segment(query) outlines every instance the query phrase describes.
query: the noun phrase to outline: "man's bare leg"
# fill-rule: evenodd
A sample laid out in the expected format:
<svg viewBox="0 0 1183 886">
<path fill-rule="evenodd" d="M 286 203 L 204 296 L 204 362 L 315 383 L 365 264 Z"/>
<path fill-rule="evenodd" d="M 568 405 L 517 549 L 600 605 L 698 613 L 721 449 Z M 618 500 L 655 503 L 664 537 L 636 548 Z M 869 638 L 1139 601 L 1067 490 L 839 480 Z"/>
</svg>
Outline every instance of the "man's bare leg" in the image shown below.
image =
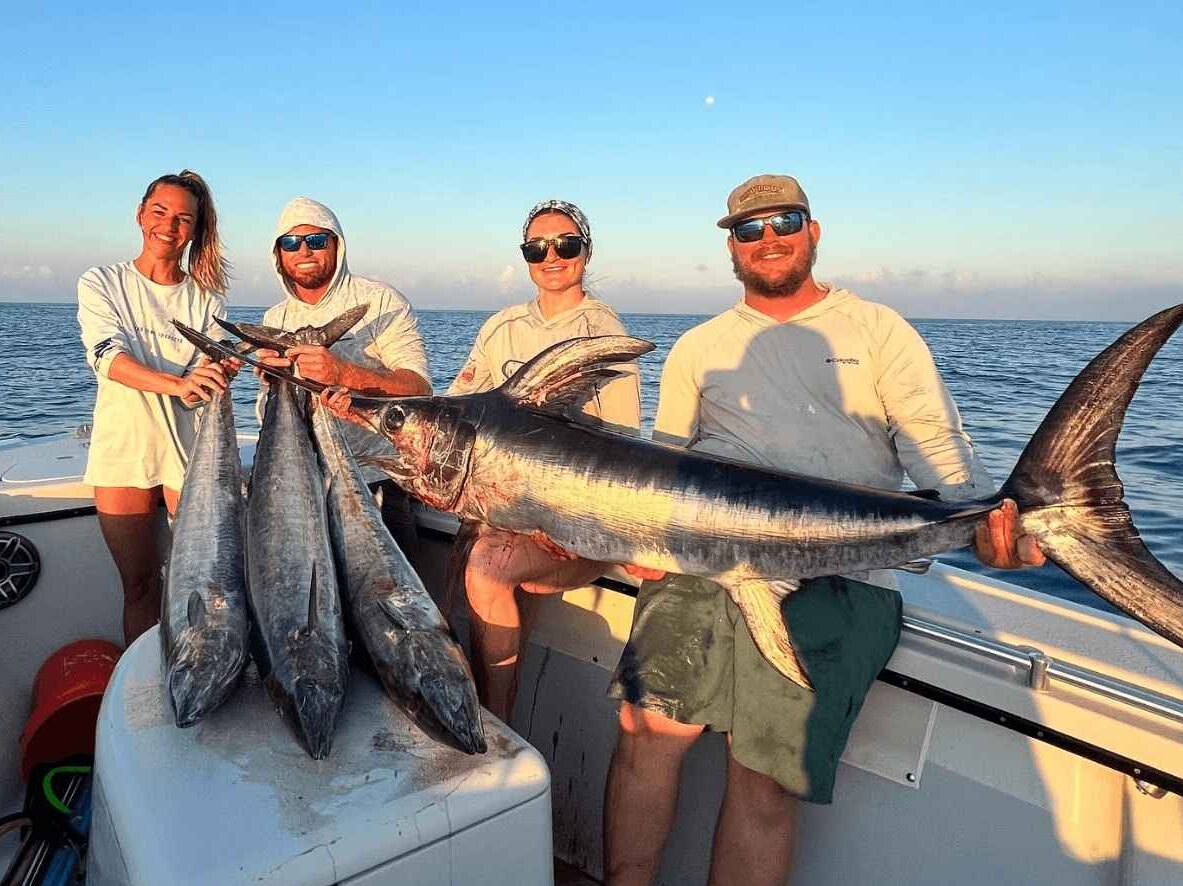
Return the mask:
<svg viewBox="0 0 1183 886">
<path fill-rule="evenodd" d="M 684 757 L 703 730 L 704 726 L 681 723 L 625 702 L 620 709 L 620 729 L 608 776 L 604 806 L 604 870 L 606 886 L 627 886 L 650 883 L 656 876 L 665 844 L 675 816 L 679 785 Z"/>
<path fill-rule="evenodd" d="M 95 487 L 94 494 L 100 529 L 119 573 L 123 589 L 123 634 L 127 645 L 159 621 L 161 605 L 160 561 L 156 546 L 156 509 L 160 496 L 160 488 L 146 489 L 115 487 Z"/>
<path fill-rule="evenodd" d="M 581 559 L 559 560 L 525 536 L 496 531 L 483 534 L 472 547 L 465 573 L 465 586 L 470 608 L 470 636 L 474 674 L 482 703 L 496 716 L 506 722 L 510 719 L 517 690 L 519 654 L 522 637 L 522 621 L 514 593 L 519 584 L 529 593 L 550 594 L 581 586 L 600 574 L 605 565 Z"/>
<path fill-rule="evenodd" d="M 796 836 L 798 801 L 773 779 L 740 764 L 729 753 L 726 789 L 714 837 L 709 883 L 718 886 L 742 882 L 747 886 L 780 886 L 786 882 L 791 864 Z"/>
</svg>

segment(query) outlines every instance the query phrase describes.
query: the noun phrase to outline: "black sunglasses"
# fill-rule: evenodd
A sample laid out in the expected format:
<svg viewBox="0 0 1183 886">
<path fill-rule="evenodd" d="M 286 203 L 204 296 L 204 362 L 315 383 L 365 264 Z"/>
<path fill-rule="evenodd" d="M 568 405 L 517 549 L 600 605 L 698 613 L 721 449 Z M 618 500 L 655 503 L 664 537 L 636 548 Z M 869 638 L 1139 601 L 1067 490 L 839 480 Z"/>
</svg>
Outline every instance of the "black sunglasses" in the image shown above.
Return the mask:
<svg viewBox="0 0 1183 886">
<path fill-rule="evenodd" d="M 330 238 L 335 235 L 325 232 L 300 235 L 288 234 L 280 236 L 276 242 L 283 251 L 291 253 L 299 251 L 301 243 L 306 243 L 309 249 L 313 251 L 319 251 L 326 248 Z"/>
<path fill-rule="evenodd" d="M 538 237 L 526 241 L 519 246 L 526 262 L 533 264 L 540 263 L 546 260 L 550 248 L 553 244 L 557 256 L 561 259 L 573 259 L 581 253 L 585 244 L 584 238 L 576 234 L 564 234 L 549 238 Z"/>
<path fill-rule="evenodd" d="M 736 240 L 743 243 L 755 242 L 763 238 L 765 225 L 770 224 L 776 236 L 788 236 L 798 233 L 804 227 L 807 216 L 802 210 L 792 210 L 768 217 L 747 219 L 732 226 L 731 231 Z"/>
</svg>

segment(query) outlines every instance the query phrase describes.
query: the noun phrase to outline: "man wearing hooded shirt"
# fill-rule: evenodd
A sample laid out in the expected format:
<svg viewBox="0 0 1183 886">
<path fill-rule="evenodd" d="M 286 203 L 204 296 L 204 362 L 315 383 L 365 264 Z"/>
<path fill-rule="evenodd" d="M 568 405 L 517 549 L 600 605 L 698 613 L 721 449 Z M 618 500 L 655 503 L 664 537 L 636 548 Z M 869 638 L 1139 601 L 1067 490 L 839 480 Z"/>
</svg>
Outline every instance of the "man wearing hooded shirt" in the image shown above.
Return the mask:
<svg viewBox="0 0 1183 886">
<path fill-rule="evenodd" d="M 305 344 L 286 350 L 282 356 L 263 348 L 257 355 L 272 366 L 296 366 L 301 376 L 315 381 L 373 395 L 426 395 L 432 393 L 426 353 L 411 306 L 403 295 L 389 285 L 351 274 L 346 261 L 346 242 L 340 221 L 328 207 L 307 197 L 298 197 L 284 206 L 277 224 L 273 250 L 276 271 L 286 297 L 264 313 L 263 324 L 287 330 L 322 325 L 359 304 L 368 306 L 364 318 L 330 348 Z M 414 547 L 415 535 L 408 498 L 375 467 L 362 466 L 363 475 L 379 497 L 385 522 L 405 552 Z M 351 423 L 341 428 L 354 456 L 390 456 L 394 450 L 382 436 Z M 262 385 L 256 408 L 261 419 L 267 391 Z"/>
</svg>

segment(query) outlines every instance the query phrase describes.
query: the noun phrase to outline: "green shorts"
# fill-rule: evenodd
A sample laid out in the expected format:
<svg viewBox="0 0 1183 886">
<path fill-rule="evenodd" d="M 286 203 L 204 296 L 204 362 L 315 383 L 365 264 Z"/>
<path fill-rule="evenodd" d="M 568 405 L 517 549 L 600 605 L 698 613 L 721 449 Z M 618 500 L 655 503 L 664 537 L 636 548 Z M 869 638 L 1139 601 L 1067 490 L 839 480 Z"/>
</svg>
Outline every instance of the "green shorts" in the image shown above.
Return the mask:
<svg viewBox="0 0 1183 886">
<path fill-rule="evenodd" d="M 632 631 L 609 689 L 610 695 L 684 723 L 705 725 L 715 731 L 730 733 L 730 753 L 740 764 L 771 777 L 797 797 L 816 803 L 831 803 L 837 765 L 853 723 L 871 685 L 894 651 L 900 634 L 902 602 L 899 592 L 836 576 L 809 580 L 783 600 L 782 609 L 793 645 L 813 685 L 812 692 L 788 680 L 767 663 L 755 645 L 740 612 L 723 588 L 705 579 L 672 574 L 659 582 L 645 582 L 638 595 Z"/>
</svg>

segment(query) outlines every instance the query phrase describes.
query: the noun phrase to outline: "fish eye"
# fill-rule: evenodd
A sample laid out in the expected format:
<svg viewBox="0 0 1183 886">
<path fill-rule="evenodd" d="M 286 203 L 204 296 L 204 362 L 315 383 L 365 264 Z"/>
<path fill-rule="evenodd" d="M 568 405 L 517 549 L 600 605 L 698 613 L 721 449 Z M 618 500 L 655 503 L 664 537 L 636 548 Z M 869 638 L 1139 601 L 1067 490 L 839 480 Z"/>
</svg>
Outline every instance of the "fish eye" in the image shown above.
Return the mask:
<svg viewBox="0 0 1183 886">
<path fill-rule="evenodd" d="M 387 408 L 382 418 L 382 428 L 385 434 L 393 434 L 400 431 L 405 421 L 405 414 L 403 408 L 393 405 Z"/>
</svg>

